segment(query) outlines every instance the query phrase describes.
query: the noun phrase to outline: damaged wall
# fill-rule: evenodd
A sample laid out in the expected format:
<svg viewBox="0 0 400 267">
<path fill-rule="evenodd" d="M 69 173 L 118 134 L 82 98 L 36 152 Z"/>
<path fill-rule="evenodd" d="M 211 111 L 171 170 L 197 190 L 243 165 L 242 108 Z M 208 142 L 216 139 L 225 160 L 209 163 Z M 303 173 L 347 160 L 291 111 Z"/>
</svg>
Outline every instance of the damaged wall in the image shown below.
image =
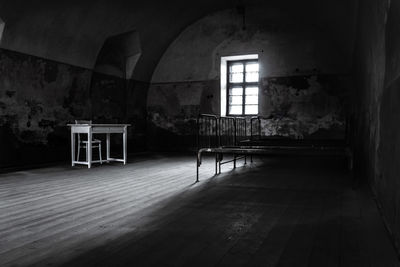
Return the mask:
<svg viewBox="0 0 400 267">
<path fill-rule="evenodd" d="M 260 94 L 260 110 L 262 115 L 268 119 L 263 119 L 262 131 L 262 135 L 267 136 L 275 136 L 288 137 L 298 139 L 344 139 L 346 127 L 346 108 L 345 104 L 350 90 L 349 84 L 351 80 L 348 76 L 342 75 L 332 75 L 313 74 L 309 75 L 263 78 L 261 81 Z"/>
<path fill-rule="evenodd" d="M 351 62 L 348 57 L 353 53 L 340 46 L 335 40 L 336 36 L 330 34 L 306 21 L 301 22 L 294 20 L 290 13 L 280 9 L 260 9 L 255 7 L 246 9 L 246 24 L 244 29 L 241 15 L 235 10 L 226 10 L 209 15 L 190 26 L 170 45 L 155 70 L 149 92 L 148 105 L 149 133 L 152 137 L 162 132 L 177 142 L 167 142 L 172 146 L 179 146 L 182 136 L 186 136 L 184 140 L 194 140 L 193 124 L 198 112 L 219 114 L 220 110 L 220 56 L 251 54 L 258 54 L 260 65 L 260 91 L 259 96 L 260 114 L 269 118 L 264 133 L 270 135 L 288 136 L 292 138 L 344 138 L 345 126 L 345 101 L 351 89 Z M 154 143 L 151 137 L 149 143 Z M 188 95 L 192 95 L 187 102 Z"/>
<path fill-rule="evenodd" d="M 145 99 L 147 92 L 147 86 L 137 82 L 98 74 L 86 69 L 60 63 L 1 49 L 0 54 L 0 139 L 2 140 L 0 152 L 0 167 L 7 167 L 36 164 L 70 159 L 70 137 L 69 130 L 66 124 L 72 122 L 76 119 L 91 119 L 95 122 L 126 122 L 134 124 L 129 133 L 130 143 L 143 144 L 143 132 L 145 128 L 145 105 L 136 98 Z M 142 145 L 137 146 L 130 145 L 129 150 L 143 149 Z M 131 102 L 138 104 L 132 107 Z"/>
<path fill-rule="evenodd" d="M 210 113 L 215 114 L 219 108 L 219 98 L 216 92 L 219 87 L 219 83 L 215 79 L 210 81 L 163 83 L 158 83 L 150 85 L 147 103 L 147 123 L 148 145 L 153 149 L 164 149 L 179 150 L 194 146 L 196 138 L 194 134 L 196 127 L 196 118 L 199 113 Z"/>
<path fill-rule="evenodd" d="M 398 249 L 400 248 L 400 183 L 399 178 L 400 168 L 398 162 L 400 155 L 400 78 L 400 34 L 400 5 L 399 1 L 381 0 L 360 1 L 359 23 L 356 60 L 357 94 L 357 107 L 354 112 L 356 121 L 354 140 L 356 151 L 355 155 L 357 175 L 359 180 L 368 180 L 380 204 L 386 223 L 392 234 Z"/>
</svg>

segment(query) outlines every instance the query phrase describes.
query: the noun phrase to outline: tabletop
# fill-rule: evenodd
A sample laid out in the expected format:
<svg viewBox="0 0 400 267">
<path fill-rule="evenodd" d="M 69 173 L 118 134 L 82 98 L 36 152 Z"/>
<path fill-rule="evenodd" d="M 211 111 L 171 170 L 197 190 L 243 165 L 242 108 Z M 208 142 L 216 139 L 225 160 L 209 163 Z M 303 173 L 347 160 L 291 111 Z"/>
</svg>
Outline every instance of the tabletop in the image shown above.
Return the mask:
<svg viewBox="0 0 400 267">
<path fill-rule="evenodd" d="M 71 127 L 76 126 L 84 126 L 101 127 L 120 127 L 131 126 L 131 124 L 68 124 L 66 125 Z"/>
</svg>

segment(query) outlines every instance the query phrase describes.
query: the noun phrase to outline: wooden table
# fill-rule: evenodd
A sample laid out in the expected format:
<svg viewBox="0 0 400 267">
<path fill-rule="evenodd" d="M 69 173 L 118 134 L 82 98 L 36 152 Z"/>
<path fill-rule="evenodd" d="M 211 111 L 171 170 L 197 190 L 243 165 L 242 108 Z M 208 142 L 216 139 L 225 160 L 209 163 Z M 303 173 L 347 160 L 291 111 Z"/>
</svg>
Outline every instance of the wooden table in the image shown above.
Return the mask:
<svg viewBox="0 0 400 267">
<path fill-rule="evenodd" d="M 92 161 L 92 143 L 90 142 L 87 143 L 88 148 L 86 154 L 86 161 L 79 161 L 75 160 L 75 134 L 88 134 L 88 140 L 92 140 L 94 134 L 106 134 L 106 152 L 107 157 L 105 161 L 108 162 L 112 161 L 121 162 L 125 165 L 127 160 L 127 128 L 131 124 L 68 124 L 69 127 L 71 127 L 71 152 L 72 166 L 75 166 L 75 164 L 81 164 L 86 165 L 91 169 L 91 164 L 100 161 Z M 110 155 L 110 134 L 118 133 L 122 134 L 123 142 L 123 159 L 111 158 Z"/>
</svg>

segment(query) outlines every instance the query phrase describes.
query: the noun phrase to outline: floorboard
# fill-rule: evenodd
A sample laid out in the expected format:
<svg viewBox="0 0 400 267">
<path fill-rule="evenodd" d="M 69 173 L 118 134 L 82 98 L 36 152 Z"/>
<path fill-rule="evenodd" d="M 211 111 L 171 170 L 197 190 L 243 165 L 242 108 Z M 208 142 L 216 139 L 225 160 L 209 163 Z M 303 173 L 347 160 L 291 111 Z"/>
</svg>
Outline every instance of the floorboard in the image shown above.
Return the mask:
<svg viewBox="0 0 400 267">
<path fill-rule="evenodd" d="M 317 158 L 255 158 L 255 162 L 244 165 L 242 160 L 234 171 L 229 164 L 222 166 L 222 175 L 214 176 L 214 163 L 212 157 L 206 158 L 200 170 L 200 182 L 195 184 L 195 156 L 154 155 L 140 158 L 132 158 L 127 165 L 115 164 L 96 165 L 92 168 L 62 166 L 10 173 L 0 175 L 0 266 L 348 266 L 400 266 L 397 256 L 391 244 L 375 204 L 367 188 L 352 189 L 351 173 L 347 172 L 339 159 Z"/>
</svg>

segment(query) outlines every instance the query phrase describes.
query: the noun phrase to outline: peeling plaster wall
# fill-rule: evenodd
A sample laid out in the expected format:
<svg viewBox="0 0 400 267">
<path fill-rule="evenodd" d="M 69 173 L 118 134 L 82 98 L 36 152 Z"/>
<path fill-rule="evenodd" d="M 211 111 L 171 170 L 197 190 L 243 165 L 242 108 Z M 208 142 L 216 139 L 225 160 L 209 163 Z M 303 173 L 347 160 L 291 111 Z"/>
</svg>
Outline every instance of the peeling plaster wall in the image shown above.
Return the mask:
<svg viewBox="0 0 400 267">
<path fill-rule="evenodd" d="M 262 120 L 262 135 L 267 136 L 280 136 L 298 139 L 344 139 L 345 129 L 346 108 L 345 104 L 349 90 L 349 83 L 350 79 L 348 76 L 328 75 L 310 75 L 306 76 L 294 76 L 265 78 L 261 82 L 261 87 L 260 108 L 263 115 L 269 119 Z"/>
<path fill-rule="evenodd" d="M 354 116 L 356 121 L 354 139 L 357 176 L 361 180 L 368 180 L 380 204 L 386 223 L 392 234 L 398 249 L 400 248 L 400 182 L 399 177 L 400 169 L 398 161 L 400 157 L 400 78 L 400 15 L 400 1 L 378 0 L 360 1 L 359 23 L 356 60 L 357 93 L 357 105 L 354 111 Z"/>
<path fill-rule="evenodd" d="M 138 122 L 140 131 L 144 130 L 145 113 L 142 113 L 145 108 L 144 103 L 135 107 L 127 103 L 134 102 L 138 103 L 136 97 L 146 97 L 147 87 L 133 81 L 126 82 L 125 80 L 94 73 L 89 70 L 1 49 L 0 54 L 0 137 L 2 141 L 0 152 L 0 168 L 30 164 L 44 163 L 53 161 L 69 159 L 70 134 L 66 124 L 72 122 L 76 119 L 91 119 L 96 122 Z M 135 128 L 131 127 L 129 136 L 132 143 L 143 144 L 143 134 L 136 134 Z M 139 148 L 131 146 L 131 150 L 143 148 L 142 144 Z M 142 115 L 139 119 L 138 110 Z"/>
<path fill-rule="evenodd" d="M 346 103 L 347 97 L 352 88 L 352 80 L 350 75 L 351 63 L 348 56 L 353 51 L 345 51 L 337 46 L 333 40 L 336 37 L 310 24 L 294 21 L 289 14 L 280 9 L 264 10 L 250 8 L 246 10 L 246 30 L 242 29 L 242 17 L 234 10 L 226 10 L 207 16 L 187 28 L 170 46 L 155 69 L 149 91 L 148 108 L 149 134 L 155 136 L 161 132 L 169 136 L 174 136 L 175 142 L 167 142 L 172 147 L 181 145 L 182 136 L 186 136 L 184 140 L 194 140 L 193 122 L 199 112 L 219 114 L 220 108 L 220 92 L 219 77 L 221 56 L 252 54 L 258 54 L 260 65 L 260 115 L 270 118 L 265 123 L 263 131 L 265 135 L 275 135 L 296 138 L 310 138 L 343 139 L 345 131 Z"/>
<path fill-rule="evenodd" d="M 216 113 L 219 109 L 219 98 L 216 92 L 219 87 L 218 81 L 212 81 L 164 83 L 152 84 L 149 89 L 148 99 L 147 100 L 148 144 L 151 148 L 156 150 L 161 149 L 182 150 L 190 147 L 194 147 L 195 141 L 196 118 L 199 113 Z"/>
</svg>

